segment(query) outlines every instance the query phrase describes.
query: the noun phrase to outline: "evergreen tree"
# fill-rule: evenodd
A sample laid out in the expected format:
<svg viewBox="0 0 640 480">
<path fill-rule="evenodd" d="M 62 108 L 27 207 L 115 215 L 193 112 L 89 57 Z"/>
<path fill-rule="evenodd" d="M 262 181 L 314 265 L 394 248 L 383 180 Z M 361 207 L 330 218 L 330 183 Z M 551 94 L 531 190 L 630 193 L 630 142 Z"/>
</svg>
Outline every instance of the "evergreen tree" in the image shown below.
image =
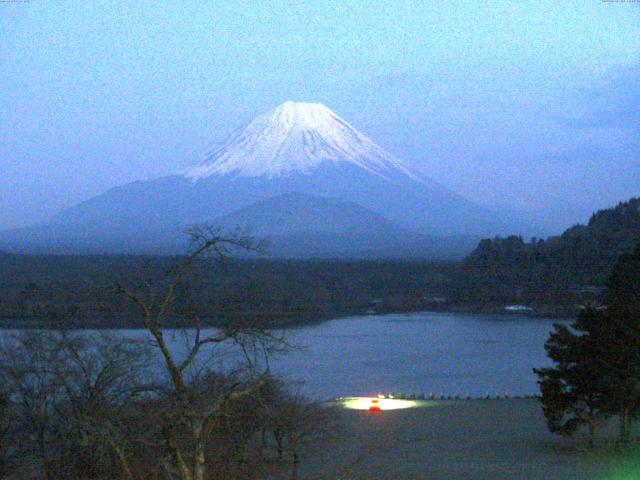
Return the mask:
<svg viewBox="0 0 640 480">
<path fill-rule="evenodd" d="M 618 415 L 620 428 L 619 437 L 620 445 L 628 444 L 630 424 L 638 418 L 640 409 L 640 247 L 632 254 L 619 256 L 608 281 L 607 308 L 601 311 L 591 307 L 584 309 L 571 327 L 557 325 L 545 345 L 548 355 L 555 363 L 554 368 L 534 369 L 540 380 L 543 409 L 549 427 L 552 432 L 564 435 L 572 435 L 581 425 L 588 425 L 592 439 L 598 419 Z"/>
<path fill-rule="evenodd" d="M 593 444 L 593 436 L 599 421 L 609 415 L 602 405 L 602 386 L 600 382 L 602 365 L 598 358 L 600 346 L 595 339 L 598 335 L 597 331 L 602 323 L 602 313 L 590 306 L 581 312 L 576 321 L 570 328 L 557 323 L 545 346 L 548 356 L 556 363 L 555 368 L 533 369 L 540 379 L 539 383 L 541 390 L 543 411 L 551 432 L 566 436 L 572 435 L 582 426 L 587 426 L 591 444 Z"/>
<path fill-rule="evenodd" d="M 620 424 L 620 441 L 623 446 L 628 442 L 630 428 L 630 424 L 637 419 L 640 413 L 640 249 L 639 245 L 634 253 L 621 255 L 615 265 L 608 282 L 607 308 L 604 314 L 606 321 L 606 328 L 601 329 L 599 341 L 605 346 L 598 357 L 601 363 L 604 403 L 603 408 L 612 414 L 618 415 Z"/>
</svg>

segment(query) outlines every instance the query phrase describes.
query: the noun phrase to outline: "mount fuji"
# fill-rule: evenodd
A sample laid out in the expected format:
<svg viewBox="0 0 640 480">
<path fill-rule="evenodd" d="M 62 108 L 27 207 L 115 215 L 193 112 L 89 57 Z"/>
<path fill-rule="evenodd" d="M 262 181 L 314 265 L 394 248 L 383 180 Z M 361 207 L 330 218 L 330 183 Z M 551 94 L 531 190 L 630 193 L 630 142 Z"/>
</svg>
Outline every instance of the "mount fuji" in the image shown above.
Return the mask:
<svg viewBox="0 0 640 480">
<path fill-rule="evenodd" d="M 399 244 L 404 242 L 419 255 L 422 243 L 426 256 L 434 238 L 488 235 L 496 233 L 500 226 L 492 213 L 435 182 L 386 151 L 322 104 L 288 101 L 254 120 L 231 136 L 225 143 L 205 156 L 202 163 L 170 176 L 148 181 L 139 181 L 117 187 L 57 214 L 45 224 L 0 234 L 0 248 L 24 251 L 162 253 L 174 252 L 184 248 L 184 231 L 187 226 L 202 223 L 216 223 L 228 228 L 238 226 L 268 238 L 287 239 L 287 255 L 296 256 L 296 241 L 307 252 L 314 238 L 323 235 L 328 246 L 331 238 L 350 238 L 349 245 L 366 245 L 369 251 L 403 251 Z M 354 238 L 368 238 L 363 244 Z M 330 247 L 324 253 L 331 255 Z"/>
</svg>

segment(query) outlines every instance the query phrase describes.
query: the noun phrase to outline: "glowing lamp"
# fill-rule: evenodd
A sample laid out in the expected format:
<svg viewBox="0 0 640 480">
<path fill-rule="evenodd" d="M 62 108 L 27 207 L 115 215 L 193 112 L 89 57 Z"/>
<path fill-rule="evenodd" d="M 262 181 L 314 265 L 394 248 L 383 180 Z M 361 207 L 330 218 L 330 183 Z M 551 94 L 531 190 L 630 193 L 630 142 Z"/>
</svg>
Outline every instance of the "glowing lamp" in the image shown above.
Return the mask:
<svg viewBox="0 0 640 480">
<path fill-rule="evenodd" d="M 412 400 L 366 397 L 344 397 L 337 400 L 343 408 L 355 410 L 362 410 L 374 412 L 385 410 L 391 410 L 411 408 L 415 407 L 419 405 L 419 401 Z"/>
</svg>

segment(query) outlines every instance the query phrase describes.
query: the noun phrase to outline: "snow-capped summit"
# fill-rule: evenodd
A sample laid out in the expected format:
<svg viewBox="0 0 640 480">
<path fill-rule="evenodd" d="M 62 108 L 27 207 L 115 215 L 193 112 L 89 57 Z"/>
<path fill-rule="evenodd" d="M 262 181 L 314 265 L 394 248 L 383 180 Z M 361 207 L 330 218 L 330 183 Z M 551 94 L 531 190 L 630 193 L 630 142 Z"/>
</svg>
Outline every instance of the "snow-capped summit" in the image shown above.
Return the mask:
<svg viewBox="0 0 640 480">
<path fill-rule="evenodd" d="M 185 171 L 184 176 L 195 181 L 216 174 L 235 174 L 252 177 L 265 176 L 270 178 L 287 175 L 294 172 L 307 174 L 325 162 L 336 163 L 347 162 L 384 177 L 394 170 L 413 177 L 417 176 L 399 160 L 374 143 L 323 104 L 287 101 L 266 114 L 257 117 L 244 129 L 231 136 L 221 147 L 207 154 L 203 163 Z"/>
</svg>

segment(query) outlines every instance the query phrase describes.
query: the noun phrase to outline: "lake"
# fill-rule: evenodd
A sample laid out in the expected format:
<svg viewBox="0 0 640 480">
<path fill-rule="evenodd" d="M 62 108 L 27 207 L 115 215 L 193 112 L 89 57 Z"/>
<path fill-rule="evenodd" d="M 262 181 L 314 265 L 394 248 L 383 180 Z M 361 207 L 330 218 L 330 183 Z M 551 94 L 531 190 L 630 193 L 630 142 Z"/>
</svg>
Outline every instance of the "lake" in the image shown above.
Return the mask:
<svg viewBox="0 0 640 480">
<path fill-rule="evenodd" d="M 288 330 L 285 335 L 290 342 L 303 348 L 271 359 L 270 363 L 273 373 L 301 383 L 296 386 L 302 393 L 318 399 L 326 399 L 341 396 L 375 395 L 380 392 L 426 393 L 467 396 L 494 395 L 499 394 L 522 395 L 538 393 L 538 389 L 532 368 L 551 365 L 543 347 L 554 323 L 569 323 L 552 319 L 514 315 L 470 314 L 422 312 L 405 314 L 373 315 L 342 318 L 310 326 Z M 232 363 L 232 355 L 225 361 L 227 366 Z"/>
<path fill-rule="evenodd" d="M 272 362 L 273 371 L 288 378 L 305 381 L 302 391 L 319 399 L 347 395 L 371 395 L 381 392 L 393 392 L 455 395 L 518 394 L 522 395 L 537 393 L 538 389 L 532 368 L 551 365 L 543 347 L 554 323 L 569 323 L 564 321 L 522 316 L 443 313 L 422 313 L 400 314 L 343 318 L 291 331 L 289 337 L 294 343 L 307 346 L 303 351 L 294 351 Z"/>
<path fill-rule="evenodd" d="M 294 387 L 304 394 L 319 400 L 345 396 L 366 396 L 384 392 L 420 393 L 442 395 L 478 396 L 499 394 L 522 395 L 538 393 L 538 389 L 532 368 L 551 365 L 544 352 L 544 344 L 554 323 L 568 323 L 564 321 L 515 315 L 498 315 L 422 312 L 406 314 L 372 315 L 342 318 L 304 327 L 287 330 L 286 335 L 289 342 L 304 347 L 270 359 L 272 372 L 296 383 Z M 237 354 L 227 350 L 226 354 L 216 354 L 213 366 L 221 368 L 231 368 L 239 358 Z M 179 332 L 167 333 L 173 349 L 181 349 L 183 337 Z M 142 330 L 118 330 L 118 334 L 134 337 L 148 335 Z"/>
</svg>

